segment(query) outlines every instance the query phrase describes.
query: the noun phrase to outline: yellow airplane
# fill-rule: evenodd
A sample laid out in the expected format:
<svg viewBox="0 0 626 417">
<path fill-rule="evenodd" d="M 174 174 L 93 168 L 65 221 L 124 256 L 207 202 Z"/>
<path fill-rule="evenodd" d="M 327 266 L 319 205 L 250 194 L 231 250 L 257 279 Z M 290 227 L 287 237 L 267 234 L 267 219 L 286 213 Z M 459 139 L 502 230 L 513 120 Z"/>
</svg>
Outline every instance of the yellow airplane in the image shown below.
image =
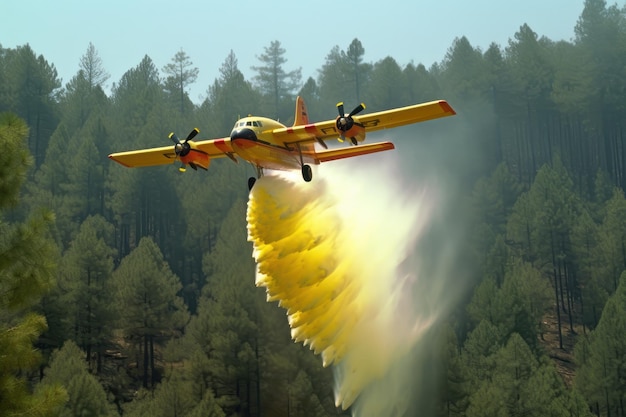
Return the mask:
<svg viewBox="0 0 626 417">
<path fill-rule="evenodd" d="M 382 142 L 367 144 L 360 144 L 365 138 L 367 132 L 396 127 L 457 114 L 445 100 L 435 101 L 357 116 L 366 107 L 362 102 L 349 113 L 344 113 L 343 103 L 337 103 L 338 115 L 336 119 L 313 123 L 309 122 L 306 105 L 302 97 L 297 97 L 294 126 L 288 127 L 277 121 L 264 117 L 248 116 L 237 121 L 229 136 L 224 138 L 193 141 L 199 131 L 196 127 L 182 142 L 173 132 L 169 136 L 175 145 L 110 154 L 109 158 L 127 167 L 139 167 L 171 164 L 179 160 L 182 164 L 180 170 L 185 171 L 186 165 L 196 168 L 208 169 L 211 159 L 225 157 L 237 162 L 239 157 L 255 166 L 257 171 L 257 178 L 262 175 L 264 169 L 281 170 L 301 170 L 304 181 L 309 182 L 312 178 L 311 164 L 317 165 L 324 162 L 394 149 L 392 142 Z M 325 140 L 336 139 L 343 143 L 348 137 L 350 146 L 329 149 Z M 253 177 L 247 182 L 250 190 L 257 179 Z M 323 149 L 315 148 L 317 142 Z"/>
</svg>

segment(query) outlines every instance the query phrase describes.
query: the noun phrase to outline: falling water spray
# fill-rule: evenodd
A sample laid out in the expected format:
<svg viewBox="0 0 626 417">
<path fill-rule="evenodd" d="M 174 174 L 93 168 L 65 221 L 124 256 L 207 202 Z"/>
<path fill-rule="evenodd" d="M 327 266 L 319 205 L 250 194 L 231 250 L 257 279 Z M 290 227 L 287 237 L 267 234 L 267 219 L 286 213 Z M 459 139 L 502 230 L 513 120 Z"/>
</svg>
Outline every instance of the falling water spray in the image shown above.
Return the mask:
<svg viewBox="0 0 626 417">
<path fill-rule="evenodd" d="M 450 308 L 450 299 L 444 289 L 449 271 L 432 269 L 424 275 L 423 258 L 419 250 L 430 223 L 442 204 L 441 189 L 435 184 L 403 182 L 395 158 L 376 156 L 324 165 L 311 183 L 304 183 L 301 178 L 282 173 L 261 178 L 251 192 L 247 215 L 249 240 L 253 242 L 257 268 L 256 285 L 266 287 L 268 301 L 275 301 L 286 310 L 293 340 L 301 342 L 321 356 L 324 366 L 332 366 L 335 378 L 335 403 L 344 409 L 350 407 L 354 416 L 402 416 L 410 405 L 414 363 L 411 355 L 427 333 Z"/>
</svg>

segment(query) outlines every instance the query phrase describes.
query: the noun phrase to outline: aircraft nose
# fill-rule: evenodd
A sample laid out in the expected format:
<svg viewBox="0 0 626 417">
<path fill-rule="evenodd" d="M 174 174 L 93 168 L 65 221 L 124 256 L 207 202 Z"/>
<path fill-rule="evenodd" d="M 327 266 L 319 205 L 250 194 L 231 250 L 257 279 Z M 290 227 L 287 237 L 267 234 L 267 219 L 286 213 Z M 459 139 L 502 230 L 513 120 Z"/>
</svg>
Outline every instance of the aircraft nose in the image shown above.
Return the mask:
<svg viewBox="0 0 626 417">
<path fill-rule="evenodd" d="M 240 139 L 246 139 L 250 140 L 257 141 L 257 137 L 255 133 L 252 129 L 247 128 L 244 128 L 240 129 L 236 129 L 231 132 L 231 140 Z"/>
</svg>

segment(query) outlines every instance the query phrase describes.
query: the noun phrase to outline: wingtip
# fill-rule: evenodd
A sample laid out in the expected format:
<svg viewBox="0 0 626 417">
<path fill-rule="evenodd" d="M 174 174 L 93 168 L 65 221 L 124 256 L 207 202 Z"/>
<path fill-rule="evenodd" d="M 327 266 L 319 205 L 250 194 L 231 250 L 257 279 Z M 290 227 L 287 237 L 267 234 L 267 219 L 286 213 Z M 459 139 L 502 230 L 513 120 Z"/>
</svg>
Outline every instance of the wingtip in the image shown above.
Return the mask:
<svg viewBox="0 0 626 417">
<path fill-rule="evenodd" d="M 116 162 L 125 167 L 130 168 L 131 168 L 131 166 L 123 163 L 120 160 L 116 159 L 116 154 L 110 154 L 109 153 L 108 158 Z"/>
<path fill-rule="evenodd" d="M 447 101 L 443 100 L 442 99 L 439 103 L 445 113 L 447 113 L 451 115 L 455 115 L 456 114 L 455 110 L 451 107 Z"/>
</svg>

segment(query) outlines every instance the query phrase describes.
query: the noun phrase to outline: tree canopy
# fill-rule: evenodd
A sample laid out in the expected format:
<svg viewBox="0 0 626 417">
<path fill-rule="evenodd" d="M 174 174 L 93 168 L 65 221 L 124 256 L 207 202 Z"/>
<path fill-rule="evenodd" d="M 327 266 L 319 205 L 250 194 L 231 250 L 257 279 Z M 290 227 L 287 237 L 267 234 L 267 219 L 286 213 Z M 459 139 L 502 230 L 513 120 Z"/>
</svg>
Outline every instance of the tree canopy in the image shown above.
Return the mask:
<svg viewBox="0 0 626 417">
<path fill-rule="evenodd" d="M 305 79 L 278 39 L 260 51 L 252 79 L 245 78 L 232 51 L 222 60 L 219 77 L 206 87 L 207 94 L 198 105 L 187 93 L 200 71 L 182 47 L 161 70 L 148 55 L 107 87 L 110 76 L 94 45 L 89 43 L 72 79 L 61 86 L 55 66 L 27 45 L 0 49 L 0 409 L 3 415 L 17 415 L 316 416 L 335 415 L 332 369 L 324 369 L 313 353 L 291 342 L 288 321 L 254 284 L 255 267 L 245 229 L 246 179 L 254 168 L 222 158 L 206 172 L 181 173 L 169 167 L 130 170 L 109 162 L 105 155 L 115 150 L 169 145 L 168 134 L 199 128 L 206 137 L 225 137 L 240 115 L 259 114 L 290 121 L 297 94 L 306 100 L 312 121 L 336 117 L 336 102 L 365 102 L 372 111 L 446 98 L 458 113 L 455 118 L 402 128 L 396 137 L 399 183 L 431 181 L 445 202 L 427 227 L 428 245 L 419 246 L 424 263 L 432 267 L 440 257 L 456 284 L 447 293 L 462 293 L 438 334 L 429 335 L 428 342 L 439 377 L 428 380 L 433 406 L 426 409 L 411 396 L 415 410 L 447 417 L 489 415 L 624 416 L 623 371 L 626 214 L 626 91 L 623 73 L 626 42 L 626 9 L 600 0 L 586 0 L 572 41 L 555 41 L 539 35 L 526 23 L 514 29 L 507 45 L 490 44 L 484 51 L 460 35 L 429 69 L 417 61 L 402 66 L 391 56 L 369 63 L 361 40 L 331 47 L 315 76 Z M 417 380 L 426 363 L 414 361 L 410 370 Z M 374 185 L 366 191 L 373 201 L 378 197 Z M 368 174 L 377 177 L 379 166 L 373 163 Z M 352 185 L 350 177 L 334 179 Z"/>
</svg>

